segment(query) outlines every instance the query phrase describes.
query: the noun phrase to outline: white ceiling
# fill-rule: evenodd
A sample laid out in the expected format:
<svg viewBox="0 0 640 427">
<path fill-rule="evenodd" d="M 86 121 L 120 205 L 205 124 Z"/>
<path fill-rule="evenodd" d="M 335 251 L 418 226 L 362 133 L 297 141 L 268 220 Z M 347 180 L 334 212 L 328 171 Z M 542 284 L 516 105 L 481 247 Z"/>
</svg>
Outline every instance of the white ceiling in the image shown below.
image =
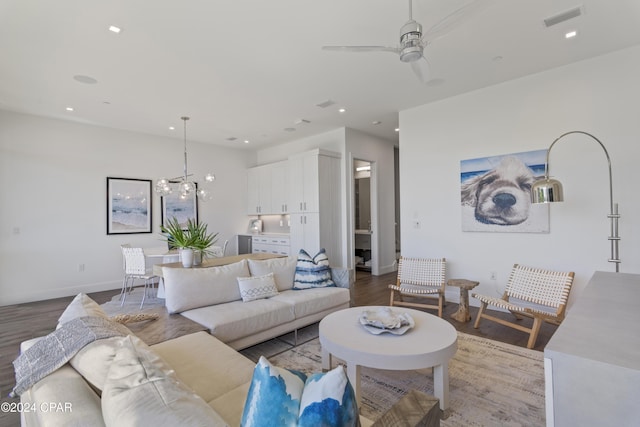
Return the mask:
<svg viewBox="0 0 640 427">
<path fill-rule="evenodd" d="M 189 115 L 188 139 L 231 147 L 255 149 L 347 126 L 397 142 L 398 111 L 640 43 L 640 0 L 493 0 L 479 13 L 471 16 L 425 49 L 434 80 L 425 85 L 416 80 L 409 66 L 392 53 L 340 53 L 320 50 L 322 45 L 398 45 L 398 31 L 408 18 L 408 3 L 401 0 L 108 0 L 0 0 L 0 108 L 3 109 L 182 139 L 181 115 Z M 414 0 L 414 18 L 427 29 L 469 0 Z M 584 15 L 546 29 L 542 19 L 583 4 Z M 97 79 L 97 84 L 80 83 L 73 79 L 77 74 Z M 329 99 L 336 104 L 323 110 L 315 105 Z M 579 36 L 566 40 L 563 34 L 573 28 Z M 107 30 L 111 24 L 123 28 L 119 35 Z M 310 120 L 310 124 L 294 124 L 297 119 Z M 337 112 L 339 106 L 348 109 L 343 115 Z"/>
</svg>

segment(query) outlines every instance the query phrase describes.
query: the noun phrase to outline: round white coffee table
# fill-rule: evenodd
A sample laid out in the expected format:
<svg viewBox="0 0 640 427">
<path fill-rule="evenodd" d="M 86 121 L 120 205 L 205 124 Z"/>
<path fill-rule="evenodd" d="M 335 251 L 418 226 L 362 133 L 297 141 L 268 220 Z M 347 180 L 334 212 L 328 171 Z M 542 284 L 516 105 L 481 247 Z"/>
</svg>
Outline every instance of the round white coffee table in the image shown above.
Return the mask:
<svg viewBox="0 0 640 427">
<path fill-rule="evenodd" d="M 380 369 L 395 370 L 412 370 L 433 367 L 434 387 L 434 395 L 439 399 L 440 409 L 444 411 L 448 408 L 449 380 L 448 375 L 448 363 L 457 350 L 457 333 L 454 327 L 446 321 L 436 316 L 421 311 L 397 307 L 391 307 L 392 311 L 396 313 L 407 312 L 413 319 L 416 325 L 403 335 L 395 335 L 388 333 L 376 335 L 367 331 L 358 320 L 361 313 L 366 310 L 375 310 L 383 307 L 365 306 L 341 310 L 330 314 L 321 321 L 319 327 L 319 338 L 322 348 L 322 363 L 325 370 L 330 369 L 332 355 L 346 361 L 348 378 L 353 387 L 358 404 L 360 401 L 360 366 Z"/>
</svg>

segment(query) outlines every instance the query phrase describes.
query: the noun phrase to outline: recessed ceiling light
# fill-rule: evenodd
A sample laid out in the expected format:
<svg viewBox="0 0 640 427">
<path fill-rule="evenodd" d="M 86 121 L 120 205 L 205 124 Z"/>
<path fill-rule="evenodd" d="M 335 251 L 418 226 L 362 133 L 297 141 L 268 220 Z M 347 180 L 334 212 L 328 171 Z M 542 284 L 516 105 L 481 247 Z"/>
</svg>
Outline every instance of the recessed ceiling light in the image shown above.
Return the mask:
<svg viewBox="0 0 640 427">
<path fill-rule="evenodd" d="M 568 39 L 575 37 L 577 35 L 577 31 L 570 31 L 565 34 L 565 38 Z"/>
<path fill-rule="evenodd" d="M 292 132 L 296 131 L 296 129 L 291 127 L 287 127 L 289 128 L 284 128 L 284 131 L 288 132 Z"/>
<path fill-rule="evenodd" d="M 341 108 L 337 111 L 339 111 L 339 113 L 345 113 L 346 111 L 346 109 L 345 108 Z"/>
<path fill-rule="evenodd" d="M 249 144 L 250 141 L 248 140 L 244 140 L 245 145 L 246 144 Z"/>
<path fill-rule="evenodd" d="M 400 128 L 395 128 L 395 132 L 399 132 L 400 130 Z"/>
<path fill-rule="evenodd" d="M 372 124 L 374 125 L 378 125 L 382 123 L 381 121 L 375 120 L 377 121 L 373 121 Z"/>
<path fill-rule="evenodd" d="M 169 128 L 167 129 L 171 130 L 175 130 L 175 127 L 173 126 L 169 126 Z"/>
<path fill-rule="evenodd" d="M 121 28 L 117 27 L 118 26 L 111 25 L 108 30 L 114 33 L 119 34 L 121 32 Z"/>
<path fill-rule="evenodd" d="M 66 111 L 72 112 L 73 110 L 74 112 L 74 108 L 72 107 L 66 107 Z"/>
</svg>

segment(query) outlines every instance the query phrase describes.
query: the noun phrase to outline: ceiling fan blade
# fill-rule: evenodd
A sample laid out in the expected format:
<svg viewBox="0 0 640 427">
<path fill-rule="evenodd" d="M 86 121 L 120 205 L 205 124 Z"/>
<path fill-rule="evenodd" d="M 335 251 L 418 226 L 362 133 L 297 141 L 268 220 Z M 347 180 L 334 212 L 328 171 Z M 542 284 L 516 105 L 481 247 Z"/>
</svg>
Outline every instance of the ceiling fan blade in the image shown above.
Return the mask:
<svg viewBox="0 0 640 427">
<path fill-rule="evenodd" d="M 390 47 L 382 46 L 323 46 L 322 49 L 329 51 L 352 52 L 367 52 L 384 51 L 399 54 L 400 50 L 399 48 Z"/>
<path fill-rule="evenodd" d="M 426 58 L 423 56 L 422 58 L 416 61 L 410 62 L 412 70 L 419 80 L 423 83 L 427 83 L 430 79 L 430 66 Z"/>
<path fill-rule="evenodd" d="M 423 44 L 429 43 L 447 34 L 475 17 L 483 11 L 496 4 L 496 0 L 473 0 L 457 9 L 442 19 L 427 30 L 422 37 Z"/>
</svg>

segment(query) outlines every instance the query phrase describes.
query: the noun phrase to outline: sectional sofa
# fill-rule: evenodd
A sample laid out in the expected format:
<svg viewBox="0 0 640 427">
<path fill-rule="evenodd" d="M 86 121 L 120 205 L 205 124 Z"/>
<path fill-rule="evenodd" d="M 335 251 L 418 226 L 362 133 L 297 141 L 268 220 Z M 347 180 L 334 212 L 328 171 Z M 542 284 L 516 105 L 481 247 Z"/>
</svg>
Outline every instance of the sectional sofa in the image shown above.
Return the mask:
<svg viewBox="0 0 640 427">
<path fill-rule="evenodd" d="M 93 341 L 74 355 L 68 363 L 41 379 L 21 394 L 22 425 L 27 427 L 75 425 L 86 427 L 115 426 L 119 427 L 136 426 L 239 426 L 256 364 L 208 333 L 203 331 L 163 342 L 149 347 L 132 334 Z M 75 314 L 71 317 L 86 316 L 107 317 L 97 304 L 84 295 L 79 295 L 69 307 Z M 25 352 L 39 340 L 35 339 L 22 344 L 21 351 Z M 367 426 L 373 423 L 360 416 L 361 425 Z M 61 317 L 61 324 L 69 320 L 68 312 L 66 318 Z"/>
<path fill-rule="evenodd" d="M 206 327 L 212 335 L 236 350 L 248 347 L 317 322 L 330 313 L 350 306 L 349 276 L 345 270 L 329 269 L 328 264 L 313 271 L 323 262 L 318 262 L 317 255 L 313 258 L 303 256 L 274 258 L 266 260 L 246 260 L 218 267 L 191 269 L 163 267 L 166 307 L 170 313 L 178 313 Z M 299 277 L 301 260 L 311 266 L 304 271 L 311 271 L 312 279 Z"/>
</svg>

